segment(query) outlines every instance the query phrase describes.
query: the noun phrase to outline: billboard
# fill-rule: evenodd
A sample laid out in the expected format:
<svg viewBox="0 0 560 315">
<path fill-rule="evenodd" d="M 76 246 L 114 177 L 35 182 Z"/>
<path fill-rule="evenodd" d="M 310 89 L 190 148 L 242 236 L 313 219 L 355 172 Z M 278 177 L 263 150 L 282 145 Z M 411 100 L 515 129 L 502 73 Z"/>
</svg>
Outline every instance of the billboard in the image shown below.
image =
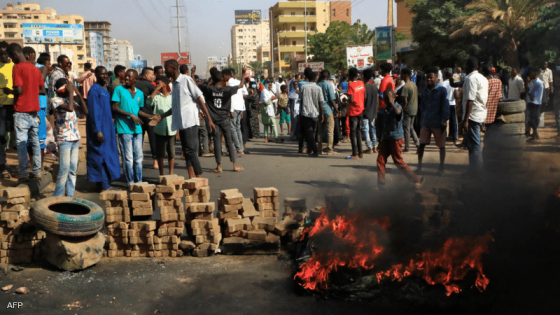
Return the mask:
<svg viewBox="0 0 560 315">
<path fill-rule="evenodd" d="M 23 30 L 24 44 L 84 44 L 84 33 L 82 24 L 59 24 L 37 23 L 23 23 L 22 26 Z"/>
<path fill-rule="evenodd" d="M 324 70 L 324 62 L 310 62 L 308 63 L 299 63 L 298 66 L 298 72 L 303 73 L 305 69 L 305 68 L 310 67 L 315 72 L 319 72 L 323 70 Z"/>
<path fill-rule="evenodd" d="M 132 60 L 130 61 L 131 65 L 131 68 L 136 68 L 134 69 L 143 68 L 147 67 L 147 60 Z"/>
<path fill-rule="evenodd" d="M 210 56 L 207 58 L 207 62 L 218 62 L 218 57 L 214 56 Z"/>
<path fill-rule="evenodd" d="M 360 71 L 370 68 L 375 65 L 374 64 L 373 45 L 359 45 L 357 46 L 347 46 L 347 64 L 348 68 L 356 68 Z"/>
<path fill-rule="evenodd" d="M 251 25 L 260 24 L 261 22 L 261 10 L 235 10 L 235 24 L 238 25 Z"/>
<path fill-rule="evenodd" d="M 161 53 L 161 62 L 162 66 L 167 60 L 177 60 L 179 64 L 190 64 L 190 56 L 189 52 L 184 52 L 178 53 L 171 52 L 167 53 Z"/>
<path fill-rule="evenodd" d="M 98 65 L 103 65 L 104 63 L 104 53 L 103 40 L 103 36 L 100 32 L 90 31 L 89 34 L 90 51 L 90 55 L 89 57 L 95 60 L 95 64 Z"/>
<path fill-rule="evenodd" d="M 376 35 L 376 60 L 393 60 L 393 27 L 388 26 L 386 27 L 379 27 L 375 29 Z"/>
</svg>

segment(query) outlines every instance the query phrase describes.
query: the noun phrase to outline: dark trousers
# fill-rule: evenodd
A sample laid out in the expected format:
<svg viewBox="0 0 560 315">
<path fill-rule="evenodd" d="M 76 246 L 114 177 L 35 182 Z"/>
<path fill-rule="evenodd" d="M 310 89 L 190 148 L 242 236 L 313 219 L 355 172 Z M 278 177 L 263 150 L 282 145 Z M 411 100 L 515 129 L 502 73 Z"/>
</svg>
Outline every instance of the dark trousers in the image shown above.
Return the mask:
<svg viewBox="0 0 560 315">
<path fill-rule="evenodd" d="M 213 133 L 214 141 L 214 150 L 216 162 L 221 165 L 222 146 L 221 139 L 223 133 L 225 140 L 228 149 L 231 162 L 236 162 L 236 151 L 234 147 L 231 135 L 231 124 L 228 118 L 224 120 L 219 122 L 214 122 L 215 126 L 215 132 Z"/>
<path fill-rule="evenodd" d="M 335 145 L 337 144 L 344 139 L 341 133 L 340 119 L 339 117 L 335 117 L 334 119 L 335 125 L 334 123 L 334 128 L 333 145 Z"/>
<path fill-rule="evenodd" d="M 453 137 L 453 141 L 458 141 L 459 137 L 458 128 L 458 121 L 456 111 L 457 107 L 455 105 L 451 105 L 450 108 L 450 118 L 449 123 L 450 133 Z"/>
<path fill-rule="evenodd" d="M 206 118 L 200 120 L 200 126 L 198 134 L 199 138 L 199 144 L 197 147 L 197 155 L 200 155 L 200 151 L 203 154 L 208 154 L 209 152 L 207 123 L 208 119 Z"/>
<path fill-rule="evenodd" d="M 241 119 L 241 126 L 242 140 L 243 144 L 247 144 L 246 143 L 250 137 L 250 110 L 247 110 L 243 112 L 243 116 Z"/>
<path fill-rule="evenodd" d="M 362 115 L 358 115 L 360 116 L 351 116 L 349 117 L 350 121 L 350 134 L 352 149 L 352 155 L 355 156 L 360 155 L 358 154 L 363 154 L 362 145 L 362 136 L 361 132 L 362 126 Z"/>
<path fill-rule="evenodd" d="M 540 121 L 541 111 L 542 105 L 536 105 L 532 103 L 529 103 L 527 107 L 528 107 L 529 113 L 529 127 L 533 129 L 533 131 L 538 131 L 539 125 L 540 125 Z"/>
<path fill-rule="evenodd" d="M 302 115 L 298 115 L 297 124 L 296 133 L 298 140 L 298 146 L 300 153 L 303 149 L 303 145 L 305 140 L 307 143 L 307 141 L 303 127 L 303 117 Z"/>
<path fill-rule="evenodd" d="M 150 120 L 142 118 L 142 138 L 143 143 L 145 139 L 145 135 L 147 132 L 151 155 L 153 160 L 157 159 L 156 148 L 155 128 L 155 126 L 149 126 L 149 124 Z"/>
<path fill-rule="evenodd" d="M 377 139 L 382 139 L 382 132 L 384 127 L 385 117 L 386 114 L 379 111 L 376 120 L 376 127 Z M 414 125 L 414 121 L 412 124 Z"/>
<path fill-rule="evenodd" d="M 317 118 L 312 118 L 300 116 L 302 131 L 302 133 L 307 143 L 308 149 L 308 154 L 318 154 L 318 148 L 315 139 L 315 132 L 317 128 L 317 124 L 318 122 Z M 303 138 L 300 142 L 301 146 L 302 144 Z"/>
<path fill-rule="evenodd" d="M 181 130 L 179 130 L 179 134 L 181 142 L 182 149 L 186 162 L 187 168 L 192 167 L 194 168 L 195 175 L 202 175 L 202 169 L 197 155 L 198 141 L 198 134 L 199 126 L 193 126 L 193 127 Z"/>
</svg>

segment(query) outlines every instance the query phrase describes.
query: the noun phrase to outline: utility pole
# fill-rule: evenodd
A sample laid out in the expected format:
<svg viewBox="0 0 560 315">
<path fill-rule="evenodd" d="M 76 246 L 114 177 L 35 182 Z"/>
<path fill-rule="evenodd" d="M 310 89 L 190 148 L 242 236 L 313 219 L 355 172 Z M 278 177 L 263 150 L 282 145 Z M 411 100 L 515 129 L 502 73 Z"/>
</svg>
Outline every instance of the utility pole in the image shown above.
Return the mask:
<svg viewBox="0 0 560 315">
<path fill-rule="evenodd" d="M 275 63 L 274 56 L 274 42 L 273 29 L 274 31 L 273 22 L 273 17 L 272 10 L 269 10 L 270 28 L 270 32 L 271 32 L 270 36 L 271 52 L 271 69 L 272 77 L 276 76 L 275 75 L 274 66 L 275 68 L 274 61 Z M 278 50 L 280 50 L 279 48 L 278 46 Z M 280 65 L 280 60 L 279 63 Z"/>
<path fill-rule="evenodd" d="M 388 0 L 388 26 L 393 26 L 393 0 Z"/>
<path fill-rule="evenodd" d="M 304 12 L 305 24 L 304 28 L 305 34 L 305 63 L 309 62 L 308 61 L 308 50 L 307 41 L 308 43 L 307 34 L 308 27 L 307 24 L 307 8 L 306 1 L 308 0 L 304 0 Z"/>
<path fill-rule="evenodd" d="M 277 39 L 278 53 L 279 71 L 279 75 L 283 74 L 282 73 L 282 62 L 280 48 L 279 50 L 280 44 L 280 35 L 278 31 L 277 35 Z"/>
<path fill-rule="evenodd" d="M 182 47 L 181 38 L 181 28 L 180 19 L 184 16 L 180 16 L 180 9 L 179 0 L 176 0 L 176 4 L 177 16 L 176 15 L 177 21 L 177 27 L 176 27 L 178 30 L 178 53 L 181 53 L 181 45 Z M 180 55 L 179 58 L 181 57 Z"/>
</svg>

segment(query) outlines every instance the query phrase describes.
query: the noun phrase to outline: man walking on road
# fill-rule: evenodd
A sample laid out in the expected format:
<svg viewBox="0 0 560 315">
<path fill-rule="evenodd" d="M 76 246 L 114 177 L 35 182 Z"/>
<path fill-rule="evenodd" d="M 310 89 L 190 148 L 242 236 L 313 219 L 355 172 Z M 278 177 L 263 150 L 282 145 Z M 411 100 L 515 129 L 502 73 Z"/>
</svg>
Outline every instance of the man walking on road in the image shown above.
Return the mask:
<svg viewBox="0 0 560 315">
<path fill-rule="evenodd" d="M 420 146 L 418 150 L 418 173 L 422 172 L 422 166 L 425 146 L 430 144 L 432 133 L 434 137 L 436 145 L 439 149 L 440 153 L 440 163 L 438 171 L 439 176 L 445 175 L 444 170 L 444 166 L 446 154 L 445 147 L 447 122 L 449 119 L 449 103 L 447 97 L 447 90 L 441 85 L 437 83 L 438 79 L 438 69 L 431 69 L 426 72 L 427 76 L 427 88 L 421 92 L 420 113 L 421 111 L 420 123 L 421 127 L 420 136 Z"/>
<path fill-rule="evenodd" d="M 155 87 L 153 83 L 155 77 L 154 72 L 152 68 L 147 67 L 142 69 L 140 76 L 136 82 L 135 87 L 143 92 L 144 98 L 144 103 L 142 107 L 141 106 L 141 111 L 149 115 L 153 115 L 153 107 L 148 102 L 148 97 L 154 93 Z M 158 169 L 159 168 L 157 156 L 156 151 L 156 144 L 155 127 L 149 124 L 150 120 L 145 117 L 141 117 L 142 123 L 142 141 L 143 143 L 147 134 L 150 149 L 150 153 L 152 157 L 153 163 L 153 169 Z"/>
<path fill-rule="evenodd" d="M 450 111 L 449 122 L 449 130 L 451 134 L 453 141 L 454 145 L 457 146 L 459 137 L 458 130 L 458 124 L 456 106 L 456 100 L 459 96 L 458 88 L 451 87 L 452 79 L 452 75 L 450 71 L 444 71 L 444 81 L 442 85 L 447 91 L 447 97 L 449 104 Z"/>
<path fill-rule="evenodd" d="M 308 83 L 300 87 L 301 111 L 301 132 L 307 143 L 307 152 L 309 156 L 317 157 L 319 152 L 315 138 L 315 132 L 318 122 L 322 123 L 324 119 L 323 106 L 324 101 L 322 89 L 315 83 L 316 74 L 309 67 L 304 70 L 304 75 Z M 302 148 L 302 140 L 300 140 L 300 152 Z"/>
<path fill-rule="evenodd" d="M 325 127 L 327 130 L 327 147 L 324 152 L 328 155 L 333 155 L 337 153 L 334 150 L 334 128 L 335 124 L 334 119 L 334 113 L 337 109 L 335 92 L 329 81 L 330 73 L 327 69 L 320 72 L 320 81 L 317 85 L 322 89 L 324 101 L 323 102 L 323 109 L 324 117 L 323 122 L 319 123 L 318 136 L 318 153 L 322 154 L 323 138 Z"/>
<path fill-rule="evenodd" d="M 375 124 L 376 122 L 379 97 L 378 87 L 374 83 L 370 82 L 374 75 L 373 70 L 367 68 L 363 73 L 362 81 L 364 82 L 366 90 L 366 95 L 362 120 L 362 131 L 364 134 L 367 149 L 364 153 L 372 154 L 377 153 L 377 148 L 378 142 Z"/>
<path fill-rule="evenodd" d="M 416 84 L 412 80 L 412 73 L 409 67 L 401 70 L 401 77 L 405 84 L 402 89 L 401 97 L 402 101 L 402 107 L 404 115 L 403 119 L 404 137 L 404 148 L 403 152 L 410 152 L 409 145 L 411 135 L 417 149 L 419 146 L 419 140 L 414 128 L 414 124 L 418 109 L 418 92 Z"/>
<path fill-rule="evenodd" d="M 538 129 L 540 122 L 540 118 L 542 111 L 544 108 L 542 102 L 544 98 L 543 93 L 545 93 L 545 86 L 543 82 L 539 79 L 539 68 L 532 68 L 529 73 L 529 79 L 531 80 L 528 86 L 529 90 L 526 97 L 527 105 L 529 113 L 529 127 L 533 129 L 533 133 L 527 141 L 529 143 L 540 143 L 540 137 Z"/>
<path fill-rule="evenodd" d="M 352 154 L 351 159 L 359 159 L 363 158 L 361 127 L 364 108 L 365 96 L 366 89 L 364 83 L 358 79 L 358 70 L 355 68 L 351 68 L 349 71 L 348 96 L 350 105 L 348 114 L 350 121 L 350 134 L 352 150 Z"/>
<path fill-rule="evenodd" d="M 469 152 L 469 173 L 477 176 L 482 166 L 481 135 L 482 126 L 487 116 L 487 110 L 486 105 L 488 97 L 488 88 L 489 90 L 488 80 L 478 72 L 479 63 L 477 58 L 472 57 L 467 60 L 466 74 L 468 74 L 463 85 L 463 104 L 464 113 L 462 127 L 466 141 L 467 148 Z"/>
<path fill-rule="evenodd" d="M 243 87 L 238 90 L 236 94 L 231 97 L 231 116 L 230 120 L 231 128 L 231 134 L 234 145 L 238 155 L 244 155 L 243 143 L 243 139 L 241 129 L 241 120 L 243 116 L 246 109 L 245 106 L 245 100 L 248 96 L 248 92 L 244 84 Z M 222 72 L 224 79 L 229 87 L 239 86 L 241 82 L 234 77 L 232 69 L 224 69 Z"/>
</svg>

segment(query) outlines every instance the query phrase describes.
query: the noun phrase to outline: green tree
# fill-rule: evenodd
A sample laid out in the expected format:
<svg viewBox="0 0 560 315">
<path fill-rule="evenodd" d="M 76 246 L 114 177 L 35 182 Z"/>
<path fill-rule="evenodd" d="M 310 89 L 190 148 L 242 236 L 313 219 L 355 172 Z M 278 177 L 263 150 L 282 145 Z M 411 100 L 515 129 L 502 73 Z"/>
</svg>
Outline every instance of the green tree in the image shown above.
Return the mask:
<svg viewBox="0 0 560 315">
<path fill-rule="evenodd" d="M 504 59 L 507 65 L 514 66 L 519 66 L 518 48 L 531 32 L 532 26 L 540 21 L 539 10 L 543 7 L 553 5 L 558 0 L 477 0 L 466 5 L 462 15 L 453 21 L 457 23 L 461 26 L 451 34 L 452 38 L 461 38 L 475 36 L 498 36 L 502 39 L 505 46 Z M 474 10 L 473 14 L 468 10 Z"/>
<path fill-rule="evenodd" d="M 263 74 L 264 70 L 264 68 L 263 63 L 256 61 L 254 61 L 249 63 L 250 68 L 253 70 L 253 74 L 255 75 L 259 75 Z"/>
<path fill-rule="evenodd" d="M 471 54 L 476 54 L 480 52 L 480 48 L 470 40 L 458 40 L 450 37 L 453 24 L 453 20 L 466 14 L 464 7 L 470 0 L 457 0 L 453 1 L 439 0 L 417 0 L 411 10 L 416 15 L 413 19 L 412 34 L 415 42 L 419 44 L 415 52 L 414 62 L 416 67 L 423 69 L 429 68 L 437 65 L 441 67 L 451 67 L 464 64 Z"/>
<path fill-rule="evenodd" d="M 532 59 L 530 64 L 540 64 L 544 61 L 552 62 L 556 61 L 560 53 L 560 5 L 553 6 L 546 6 L 539 8 L 538 13 L 539 17 L 537 22 L 535 22 L 526 41 L 519 46 L 520 54 L 528 53 L 528 59 Z"/>
<path fill-rule="evenodd" d="M 369 44 L 373 42 L 375 35 L 373 30 L 367 29 L 369 28 L 359 20 L 351 26 L 345 22 L 334 22 L 330 24 L 325 33 L 317 33 L 308 37 L 309 54 L 314 55 L 314 60 L 325 62 L 325 68 L 335 72 L 332 70 L 346 69 L 347 65 L 346 56 L 346 46 Z"/>
<path fill-rule="evenodd" d="M 395 34 L 395 41 L 401 41 L 410 39 L 412 38 L 407 35 L 401 32 L 399 32 Z"/>
</svg>

